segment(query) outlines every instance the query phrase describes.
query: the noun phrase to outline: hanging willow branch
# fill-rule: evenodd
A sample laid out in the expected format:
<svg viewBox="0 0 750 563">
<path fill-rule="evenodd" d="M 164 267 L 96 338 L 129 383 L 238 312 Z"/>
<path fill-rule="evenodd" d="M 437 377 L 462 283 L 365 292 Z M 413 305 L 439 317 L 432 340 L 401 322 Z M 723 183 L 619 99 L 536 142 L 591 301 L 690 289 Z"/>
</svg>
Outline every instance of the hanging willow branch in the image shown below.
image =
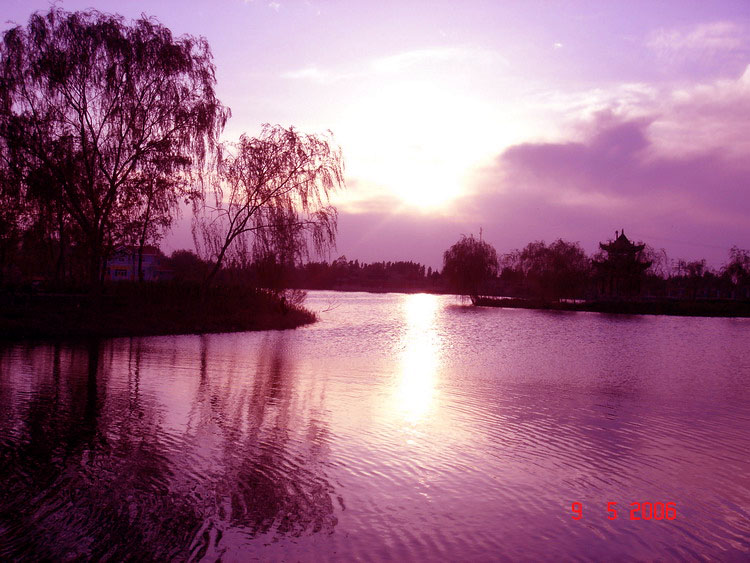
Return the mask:
<svg viewBox="0 0 750 563">
<path fill-rule="evenodd" d="M 197 246 L 205 257 L 215 263 L 205 282 L 210 283 L 228 258 L 234 262 L 246 264 L 250 258 L 272 254 L 286 261 L 292 261 L 311 252 L 323 252 L 335 244 L 338 211 L 330 202 L 330 195 L 344 185 L 343 159 L 340 149 L 334 145 L 330 136 L 303 134 L 294 129 L 265 124 L 257 139 L 242 135 L 237 143 L 225 146 L 216 165 L 216 174 L 209 194 L 195 210 L 194 236 Z"/>
</svg>

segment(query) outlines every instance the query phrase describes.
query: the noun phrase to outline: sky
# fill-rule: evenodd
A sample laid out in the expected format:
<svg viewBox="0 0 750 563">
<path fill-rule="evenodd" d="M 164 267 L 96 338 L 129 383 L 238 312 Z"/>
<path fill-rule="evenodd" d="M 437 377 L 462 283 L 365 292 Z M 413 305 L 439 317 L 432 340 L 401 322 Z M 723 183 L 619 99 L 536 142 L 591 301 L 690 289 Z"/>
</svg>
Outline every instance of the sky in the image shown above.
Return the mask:
<svg viewBox="0 0 750 563">
<path fill-rule="evenodd" d="M 354 1 L 216 0 L 212 2 L 62 1 L 57 4 L 69 11 L 93 8 L 134 18 L 144 13 L 154 16 L 176 34 L 205 35 L 211 46 L 217 71 L 217 95 L 232 111 L 223 139 L 259 134 L 262 123 L 292 125 L 308 134 L 330 130 L 344 152 L 347 188 L 334 196 L 340 217 L 337 249 L 331 254 L 361 261 L 412 260 L 440 268 L 444 251 L 462 235 L 480 234 L 502 254 L 536 240 L 576 240 L 590 253 L 622 228 L 629 237 L 666 250 L 671 259 L 706 259 L 715 268 L 725 262 L 731 245 L 750 249 L 750 2 L 676 1 L 672 2 L 496 1 L 366 2 Z M 4 0 L 0 13 L 4 28 L 26 23 L 31 12 L 50 8 L 48 2 Z M 184 217 L 162 244 L 166 251 L 192 246 L 188 219 Z"/>
</svg>

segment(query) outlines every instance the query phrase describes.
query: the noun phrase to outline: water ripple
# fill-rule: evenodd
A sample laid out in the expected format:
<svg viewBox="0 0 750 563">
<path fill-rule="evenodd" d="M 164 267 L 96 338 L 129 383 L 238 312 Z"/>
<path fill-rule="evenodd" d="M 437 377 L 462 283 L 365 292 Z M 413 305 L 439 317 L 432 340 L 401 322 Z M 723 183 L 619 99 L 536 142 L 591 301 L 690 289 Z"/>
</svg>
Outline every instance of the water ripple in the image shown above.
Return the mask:
<svg viewBox="0 0 750 563">
<path fill-rule="evenodd" d="M 341 306 L 322 314 L 322 322 L 293 332 L 123 339 L 76 345 L 14 345 L 0 350 L 0 476 L 6 493 L 0 499 L 0 557 L 4 560 L 112 559 L 199 560 L 548 560 L 747 559 L 750 555 L 750 462 L 746 454 L 750 432 L 750 357 L 747 347 L 750 325 L 721 319 L 627 318 L 590 314 L 553 315 L 537 311 L 473 309 L 455 305 L 450 297 L 318 293 L 311 296 L 312 308 L 336 298 Z M 633 502 L 676 502 L 676 520 L 629 520 Z M 584 519 L 573 521 L 572 502 L 582 503 Z M 618 519 L 608 520 L 607 502 L 617 502 Z"/>
</svg>

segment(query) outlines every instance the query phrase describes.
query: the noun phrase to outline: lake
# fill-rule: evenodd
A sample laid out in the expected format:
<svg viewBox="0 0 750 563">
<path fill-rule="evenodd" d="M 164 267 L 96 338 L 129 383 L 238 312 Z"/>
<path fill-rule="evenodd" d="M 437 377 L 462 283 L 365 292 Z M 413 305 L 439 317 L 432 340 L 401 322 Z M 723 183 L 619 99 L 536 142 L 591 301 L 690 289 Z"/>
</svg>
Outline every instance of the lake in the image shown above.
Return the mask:
<svg viewBox="0 0 750 563">
<path fill-rule="evenodd" d="M 3 344 L 0 348 L 0 557 L 4 559 L 59 559 L 292 560 L 614 560 L 691 559 L 748 560 L 750 549 L 750 320 L 562 313 L 517 309 L 471 308 L 452 296 L 311 292 L 306 303 L 322 320 L 295 331 L 111 339 L 99 342 Z"/>
</svg>

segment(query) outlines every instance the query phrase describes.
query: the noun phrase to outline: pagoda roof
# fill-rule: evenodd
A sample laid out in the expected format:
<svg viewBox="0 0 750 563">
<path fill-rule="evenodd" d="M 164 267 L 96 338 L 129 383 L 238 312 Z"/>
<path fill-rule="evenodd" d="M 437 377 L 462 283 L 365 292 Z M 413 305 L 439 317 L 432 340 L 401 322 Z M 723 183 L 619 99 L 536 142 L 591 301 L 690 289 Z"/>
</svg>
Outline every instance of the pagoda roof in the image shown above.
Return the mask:
<svg viewBox="0 0 750 563">
<path fill-rule="evenodd" d="M 600 248 L 608 252 L 625 253 L 633 253 L 641 251 L 645 248 L 645 244 L 634 244 L 625 236 L 624 231 L 618 235 L 614 241 L 609 242 L 608 244 L 600 243 Z"/>
</svg>

